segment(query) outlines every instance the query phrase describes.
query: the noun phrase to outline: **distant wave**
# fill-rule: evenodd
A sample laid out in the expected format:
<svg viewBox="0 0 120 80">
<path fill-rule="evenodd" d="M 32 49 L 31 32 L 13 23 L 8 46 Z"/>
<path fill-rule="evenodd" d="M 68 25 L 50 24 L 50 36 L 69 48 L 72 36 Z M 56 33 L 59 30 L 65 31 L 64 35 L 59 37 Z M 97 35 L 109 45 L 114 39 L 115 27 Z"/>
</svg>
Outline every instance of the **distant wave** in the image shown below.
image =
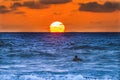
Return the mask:
<svg viewBox="0 0 120 80">
<path fill-rule="evenodd" d="M 74 46 L 67 49 L 70 49 L 75 50 L 82 49 L 86 49 L 99 50 L 105 50 L 106 48 L 105 47 L 95 46 L 86 45 L 82 45 L 80 46 Z"/>
<path fill-rule="evenodd" d="M 54 57 L 56 56 L 50 53 L 45 52 L 41 52 L 31 51 L 33 52 L 27 52 L 29 53 L 25 52 L 20 53 L 22 52 L 18 53 L 19 52 L 15 53 L 10 53 L 6 55 L 9 57 L 19 57 L 23 58 L 36 57 L 40 56 L 41 58 L 41 56 L 50 57 Z"/>
<path fill-rule="evenodd" d="M 12 46 L 14 44 L 6 41 L 5 41 L 0 40 L 0 47 Z"/>
<path fill-rule="evenodd" d="M 120 48 L 120 44 L 118 43 L 111 43 L 113 42 L 109 43 L 106 45 L 111 46 L 119 46 Z"/>
</svg>

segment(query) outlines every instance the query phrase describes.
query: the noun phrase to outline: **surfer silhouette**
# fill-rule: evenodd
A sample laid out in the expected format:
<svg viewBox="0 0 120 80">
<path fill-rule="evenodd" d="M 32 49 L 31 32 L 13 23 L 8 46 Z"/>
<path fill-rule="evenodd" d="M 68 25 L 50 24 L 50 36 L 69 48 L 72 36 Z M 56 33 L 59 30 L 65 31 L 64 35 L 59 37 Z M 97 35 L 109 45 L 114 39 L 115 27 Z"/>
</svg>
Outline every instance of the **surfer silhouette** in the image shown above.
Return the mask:
<svg viewBox="0 0 120 80">
<path fill-rule="evenodd" d="M 78 61 L 82 61 L 83 60 L 77 57 L 79 56 L 75 55 L 73 59 L 73 61 L 78 62 Z"/>
</svg>

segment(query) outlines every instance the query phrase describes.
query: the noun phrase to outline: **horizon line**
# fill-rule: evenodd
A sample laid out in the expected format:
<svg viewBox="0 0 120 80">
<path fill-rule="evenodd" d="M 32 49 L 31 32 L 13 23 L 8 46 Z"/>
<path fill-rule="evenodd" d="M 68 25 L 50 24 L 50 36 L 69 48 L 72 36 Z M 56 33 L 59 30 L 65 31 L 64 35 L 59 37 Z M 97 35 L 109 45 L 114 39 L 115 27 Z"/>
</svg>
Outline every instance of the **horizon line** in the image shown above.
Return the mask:
<svg viewBox="0 0 120 80">
<path fill-rule="evenodd" d="M 120 32 L 116 32 L 118 31 L 114 32 L 110 31 L 112 32 L 86 32 L 88 31 L 82 32 L 76 32 L 78 31 L 74 32 L 76 31 L 68 32 L 41 32 L 35 31 L 37 32 L 31 31 L 32 32 L 24 31 L 20 32 L 16 31 L 10 31 L 6 32 L 0 32 L 1 33 L 120 33 Z"/>
</svg>

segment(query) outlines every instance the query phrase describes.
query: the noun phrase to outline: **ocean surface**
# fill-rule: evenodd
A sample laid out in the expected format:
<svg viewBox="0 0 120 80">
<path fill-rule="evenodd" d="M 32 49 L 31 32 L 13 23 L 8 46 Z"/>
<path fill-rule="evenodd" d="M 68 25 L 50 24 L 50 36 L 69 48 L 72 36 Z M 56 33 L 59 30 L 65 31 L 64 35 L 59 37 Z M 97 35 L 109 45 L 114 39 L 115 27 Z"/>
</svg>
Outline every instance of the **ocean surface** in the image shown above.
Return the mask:
<svg viewBox="0 0 120 80">
<path fill-rule="evenodd" d="M 120 33 L 0 33 L 0 80 L 119 80 L 120 78 Z M 75 55 L 76 55 L 83 60 L 79 62 L 76 62 L 72 61 Z"/>
</svg>

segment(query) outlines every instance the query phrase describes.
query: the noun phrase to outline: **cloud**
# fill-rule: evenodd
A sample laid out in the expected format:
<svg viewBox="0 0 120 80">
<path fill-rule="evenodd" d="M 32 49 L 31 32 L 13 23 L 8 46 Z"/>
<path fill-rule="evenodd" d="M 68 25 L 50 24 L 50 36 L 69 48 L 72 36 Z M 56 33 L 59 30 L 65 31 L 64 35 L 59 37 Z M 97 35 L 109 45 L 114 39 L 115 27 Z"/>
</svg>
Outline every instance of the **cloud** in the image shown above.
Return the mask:
<svg viewBox="0 0 120 80">
<path fill-rule="evenodd" d="M 26 7 L 32 9 L 42 9 L 47 8 L 51 5 L 49 4 L 61 4 L 66 3 L 71 1 L 73 0 L 41 0 L 35 1 L 32 0 L 28 1 L 24 1 L 23 3 L 19 2 L 15 2 L 9 7 L 9 11 L 5 6 L 0 6 L 0 13 L 5 13 L 16 10 L 17 9 L 20 7 Z M 11 0 L 14 1 L 22 1 L 20 0 Z M 6 1 L 7 1 L 8 0 L 6 0 Z"/>
<path fill-rule="evenodd" d="M 11 0 L 14 1 L 22 1 L 20 0 Z"/>
<path fill-rule="evenodd" d="M 71 2 L 73 0 L 40 0 L 41 3 L 46 4 L 61 4 Z"/>
<path fill-rule="evenodd" d="M 21 0 L 3 0 L 6 1 L 23 1 Z"/>
<path fill-rule="evenodd" d="M 7 9 L 7 7 L 3 5 L 0 5 L 0 14 L 4 14 L 10 12 L 12 10 Z"/>
<path fill-rule="evenodd" d="M 38 0 L 38 2 L 32 1 L 27 1 L 23 3 L 23 6 L 26 7 L 33 9 L 37 9 L 48 8 L 48 5 L 41 4 Z"/>
<path fill-rule="evenodd" d="M 13 4 L 10 6 L 10 8 L 15 9 L 19 8 L 17 7 L 22 7 L 23 5 L 21 3 L 17 2 Z"/>
<path fill-rule="evenodd" d="M 25 12 L 21 11 L 17 12 L 14 13 L 16 14 L 25 14 Z"/>
<path fill-rule="evenodd" d="M 40 1 L 26 1 L 22 3 L 18 2 L 14 2 L 16 3 L 12 4 L 10 8 L 15 9 L 19 8 L 20 7 L 27 7 L 31 9 L 39 9 L 48 8 L 49 5 L 45 5 L 40 3 Z"/>
<path fill-rule="evenodd" d="M 0 5 L 0 14 L 3 14 L 14 11 L 20 7 L 27 7 L 31 9 L 39 9 L 48 8 L 49 6 L 50 5 L 46 5 L 39 2 L 41 1 L 26 1 L 22 3 L 18 2 L 14 2 L 8 9 L 5 5 Z M 18 12 L 18 14 L 19 14 L 19 13 Z M 21 14 L 21 13 L 20 12 L 20 14 Z"/>
<path fill-rule="evenodd" d="M 84 11 L 97 12 L 113 12 L 117 10 L 120 10 L 120 3 L 110 2 L 106 2 L 103 4 L 99 4 L 96 2 L 88 2 L 90 3 L 79 4 L 81 5 L 79 9 L 80 11 Z"/>
</svg>

